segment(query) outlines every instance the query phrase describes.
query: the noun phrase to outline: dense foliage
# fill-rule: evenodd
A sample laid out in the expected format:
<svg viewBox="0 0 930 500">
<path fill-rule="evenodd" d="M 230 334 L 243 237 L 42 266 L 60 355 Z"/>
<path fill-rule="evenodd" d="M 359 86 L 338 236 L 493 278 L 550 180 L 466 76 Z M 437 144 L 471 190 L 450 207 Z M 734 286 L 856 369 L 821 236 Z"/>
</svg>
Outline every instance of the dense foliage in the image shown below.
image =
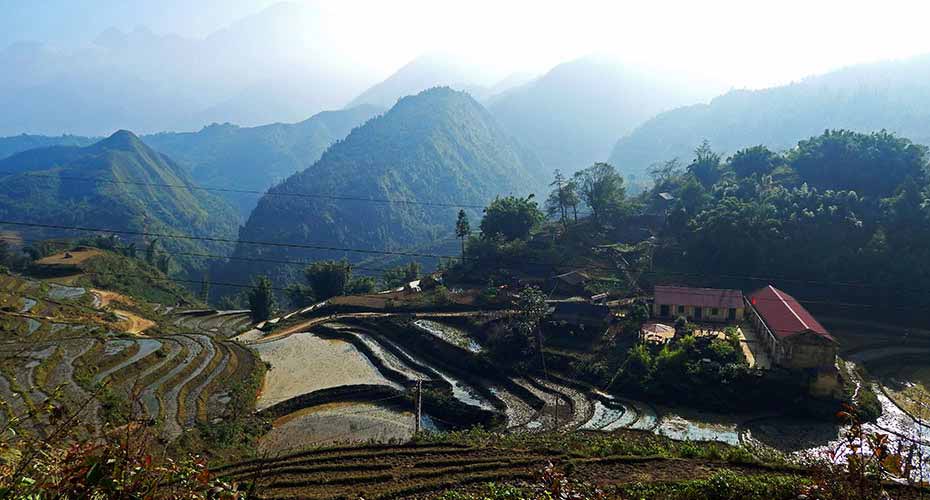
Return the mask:
<svg viewBox="0 0 930 500">
<path fill-rule="evenodd" d="M 660 210 L 658 192 L 670 192 L 676 199 L 667 209 L 668 223 L 664 229 L 665 245 L 657 254 L 657 261 L 671 271 L 700 269 L 706 280 L 721 281 L 715 275 L 760 276 L 793 280 L 793 289 L 826 295 L 818 298 L 831 302 L 854 301 L 887 305 L 914 305 L 926 299 L 921 294 L 905 294 L 904 290 L 930 288 L 930 211 L 926 148 L 886 132 L 863 134 L 846 131 L 831 131 L 799 143 L 798 147 L 783 157 L 759 146 L 738 152 L 726 162 L 719 162 L 715 168 L 717 180 L 708 184 L 697 169 L 663 171 L 656 176 L 656 188 L 644 198 L 652 210 Z M 869 287 L 828 285 L 828 283 L 869 283 Z"/>
<path fill-rule="evenodd" d="M 506 240 L 525 239 L 530 235 L 531 231 L 540 225 L 544 219 L 544 217 L 537 204 L 532 198 L 520 198 L 512 196 L 494 199 L 483 212 L 485 212 L 480 225 L 482 236 L 486 238 L 500 237 Z"/>
</svg>

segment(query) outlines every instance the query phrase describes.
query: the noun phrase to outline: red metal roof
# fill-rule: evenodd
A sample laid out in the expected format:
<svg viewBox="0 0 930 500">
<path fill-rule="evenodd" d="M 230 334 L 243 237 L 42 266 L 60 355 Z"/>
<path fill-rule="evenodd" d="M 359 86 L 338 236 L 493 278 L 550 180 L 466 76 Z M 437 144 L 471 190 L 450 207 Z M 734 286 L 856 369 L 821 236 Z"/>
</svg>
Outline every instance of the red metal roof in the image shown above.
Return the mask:
<svg viewBox="0 0 930 500">
<path fill-rule="evenodd" d="M 792 296 L 770 285 L 749 295 L 750 302 L 762 318 L 773 334 L 780 338 L 788 337 L 809 331 L 829 339 L 834 340 L 827 330 Z"/>
<path fill-rule="evenodd" d="M 744 306 L 742 292 L 738 290 L 726 289 L 694 288 L 679 286 L 655 285 L 655 303 L 664 304 L 706 307 L 725 309 L 734 308 L 740 308 Z"/>
</svg>

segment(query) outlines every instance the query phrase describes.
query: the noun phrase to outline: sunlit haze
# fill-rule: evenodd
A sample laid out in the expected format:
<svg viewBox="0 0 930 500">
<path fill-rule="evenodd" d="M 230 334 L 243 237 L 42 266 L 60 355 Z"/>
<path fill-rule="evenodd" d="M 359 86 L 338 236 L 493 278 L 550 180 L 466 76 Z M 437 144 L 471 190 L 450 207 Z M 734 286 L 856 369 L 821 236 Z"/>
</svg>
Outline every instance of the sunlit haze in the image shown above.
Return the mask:
<svg viewBox="0 0 930 500">
<path fill-rule="evenodd" d="M 625 2 L 595 1 L 558 2 L 477 0 L 469 3 L 419 0 L 385 2 L 354 0 L 335 2 L 292 2 L 317 10 L 330 34 L 338 36 L 340 48 L 356 67 L 367 70 L 372 84 L 419 54 L 441 51 L 487 69 L 488 80 L 516 72 L 541 72 L 562 61 L 590 53 L 605 53 L 627 61 L 678 70 L 701 72 L 727 86 L 756 88 L 779 84 L 854 63 L 893 58 L 902 58 L 930 51 L 930 39 L 924 30 L 930 3 L 901 0 L 883 2 L 849 1 L 787 1 Z M 272 0 L 247 0 L 188 2 L 105 1 L 69 2 L 26 2 L 3 0 L 0 5 L 0 46 L 23 40 L 46 42 L 60 47 L 87 45 L 110 26 L 127 31 L 143 25 L 157 34 L 201 38 L 277 3 Z M 319 40 L 308 29 L 305 47 L 280 46 L 282 52 L 308 50 Z"/>
</svg>

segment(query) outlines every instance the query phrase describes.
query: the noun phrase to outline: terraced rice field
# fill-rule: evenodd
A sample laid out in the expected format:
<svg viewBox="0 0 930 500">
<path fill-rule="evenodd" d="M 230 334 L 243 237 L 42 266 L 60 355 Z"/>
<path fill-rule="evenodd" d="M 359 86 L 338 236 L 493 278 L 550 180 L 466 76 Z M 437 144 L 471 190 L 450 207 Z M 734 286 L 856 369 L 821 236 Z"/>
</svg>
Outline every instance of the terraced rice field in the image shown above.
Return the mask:
<svg viewBox="0 0 930 500">
<path fill-rule="evenodd" d="M 161 312 L 144 317 L 132 299 L 110 292 L 77 288 L 3 275 L 0 279 L 0 397 L 8 403 L 8 412 L 0 418 L 25 415 L 30 408 L 45 401 L 60 387 L 60 398 L 55 402 L 67 411 L 80 411 L 82 422 L 98 428 L 108 417 L 97 398 L 105 386 L 107 391 L 155 422 L 164 439 L 173 439 L 198 422 L 214 421 L 227 417 L 228 389 L 238 381 L 250 376 L 257 362 L 251 352 L 225 339 L 249 327 L 248 316 L 241 311 L 202 311 L 192 316 L 160 307 Z M 160 325 L 174 325 L 167 333 Z M 44 422 L 32 422 L 40 428 Z M 117 304 L 127 310 L 112 308 Z"/>
<path fill-rule="evenodd" d="M 448 444 L 417 444 L 413 445 L 330 448 L 253 460 L 215 469 L 221 476 L 241 482 L 254 482 L 260 498 L 269 499 L 301 498 L 306 499 L 358 498 L 375 499 L 417 499 L 438 498 L 444 490 L 483 486 L 488 483 L 519 484 L 534 481 L 542 468 L 551 463 L 561 466 L 571 466 L 573 477 L 607 488 L 636 481 L 645 482 L 679 481 L 684 478 L 701 479 L 723 470 L 732 470 L 739 474 L 771 473 L 772 469 L 704 460 L 667 459 L 655 457 L 633 457 L 575 458 L 559 451 L 485 447 L 477 448 Z"/>
<path fill-rule="evenodd" d="M 273 429 L 261 438 L 259 444 L 259 453 L 274 454 L 343 442 L 347 443 L 370 442 L 406 442 L 414 435 L 414 413 L 391 409 L 369 403 L 357 403 L 345 402 L 325 404 L 303 409 L 280 418 L 273 423 Z"/>
<path fill-rule="evenodd" d="M 260 410 L 295 397 L 324 389 L 346 385 L 357 385 L 362 384 L 391 386 L 401 389 L 382 375 L 375 366 L 350 343 L 338 340 L 324 339 L 310 333 L 300 333 L 274 341 L 257 345 L 255 348 L 262 360 L 272 364 L 266 375 L 262 391 L 255 408 Z"/>
</svg>

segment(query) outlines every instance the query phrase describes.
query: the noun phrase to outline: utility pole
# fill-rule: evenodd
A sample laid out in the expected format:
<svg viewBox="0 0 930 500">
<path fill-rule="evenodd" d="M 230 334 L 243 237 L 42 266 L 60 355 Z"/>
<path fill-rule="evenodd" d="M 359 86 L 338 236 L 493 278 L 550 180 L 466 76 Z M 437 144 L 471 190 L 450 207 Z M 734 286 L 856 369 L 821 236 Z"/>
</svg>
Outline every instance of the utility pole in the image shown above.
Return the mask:
<svg viewBox="0 0 930 500">
<path fill-rule="evenodd" d="M 421 430 L 422 404 L 422 379 L 417 379 L 416 388 L 416 397 L 415 434 L 419 434 Z"/>
</svg>

